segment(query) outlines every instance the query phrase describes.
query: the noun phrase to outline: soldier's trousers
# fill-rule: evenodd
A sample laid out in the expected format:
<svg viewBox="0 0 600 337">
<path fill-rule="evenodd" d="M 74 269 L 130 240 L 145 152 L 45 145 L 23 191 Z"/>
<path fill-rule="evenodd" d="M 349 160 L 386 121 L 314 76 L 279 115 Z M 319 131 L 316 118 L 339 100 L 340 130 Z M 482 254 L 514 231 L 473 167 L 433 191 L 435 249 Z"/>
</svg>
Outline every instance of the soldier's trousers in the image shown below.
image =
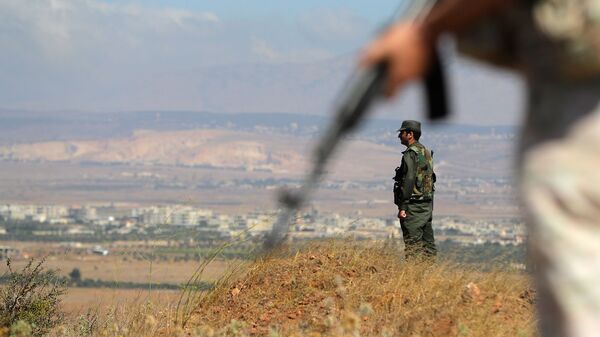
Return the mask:
<svg viewBox="0 0 600 337">
<path fill-rule="evenodd" d="M 434 235 L 432 227 L 432 221 L 433 201 L 427 201 L 425 202 L 416 202 L 410 203 L 405 206 L 405 210 L 407 214 L 406 218 L 400 220 L 405 246 L 405 253 L 407 257 L 420 256 L 430 257 L 435 256 L 437 252 L 434 239 Z"/>
<path fill-rule="evenodd" d="M 600 79 L 579 85 L 571 83 L 537 83 L 531 96 L 531 112 L 524 136 L 524 143 L 527 147 L 522 155 L 521 188 L 525 211 L 528 216 L 530 254 L 537 281 L 537 294 L 541 336 L 548 337 L 590 337 L 600 335 L 600 105 Z"/>
</svg>

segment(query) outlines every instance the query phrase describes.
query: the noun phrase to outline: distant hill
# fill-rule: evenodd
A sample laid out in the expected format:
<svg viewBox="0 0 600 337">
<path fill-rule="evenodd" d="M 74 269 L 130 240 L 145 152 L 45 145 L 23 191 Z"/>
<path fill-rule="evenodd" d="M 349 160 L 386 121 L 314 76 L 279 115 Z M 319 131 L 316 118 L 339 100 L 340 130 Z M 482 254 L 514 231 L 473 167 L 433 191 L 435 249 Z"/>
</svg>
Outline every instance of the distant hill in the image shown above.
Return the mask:
<svg viewBox="0 0 600 337">
<path fill-rule="evenodd" d="M 325 129 L 332 121 L 331 117 L 305 114 L 267 113 L 224 113 L 181 111 L 147 111 L 92 114 L 82 114 L 74 112 L 58 112 L 52 114 L 33 111 L 5 110 L 0 109 L 0 144 L 30 143 L 48 141 L 104 139 L 131 136 L 137 130 L 175 131 L 197 129 L 224 129 L 252 131 L 262 128 L 271 128 L 297 135 L 313 135 Z M 442 123 L 435 126 L 424 124 L 425 132 L 449 134 L 466 133 L 477 133 L 488 134 L 493 130 L 499 133 L 516 132 L 516 127 L 499 125 L 483 126 Z M 376 134 L 395 131 L 401 123 L 401 119 L 387 119 L 374 117 L 368 119 L 359 134 Z"/>
<path fill-rule="evenodd" d="M 145 130 L 133 130 L 125 134 L 106 138 L 87 137 L 40 141 L 33 139 L 15 144 L 0 145 L 0 160 L 36 162 L 64 162 L 78 164 L 100 164 L 180 166 L 269 172 L 278 175 L 290 175 L 297 178 L 306 170 L 311 159 L 312 146 L 322 129 L 323 118 L 291 115 L 279 115 L 273 119 L 266 115 L 256 115 L 254 127 L 237 126 L 243 121 L 249 121 L 248 115 L 231 115 L 229 119 L 224 118 L 218 119 L 211 114 L 199 113 L 184 113 L 171 115 L 164 121 L 161 116 L 154 126 L 149 113 L 139 113 L 121 117 L 139 122 L 123 125 L 151 127 Z M 511 127 L 440 126 L 427 128 L 424 136 L 425 144 L 435 150 L 437 175 L 459 177 L 491 177 L 506 178 L 510 173 L 513 139 L 507 138 L 515 133 Z M 357 135 L 342 143 L 337 159 L 329 169 L 336 179 L 347 179 L 363 181 L 389 179 L 383 172 L 390 172 L 398 164 L 402 149 L 395 134 L 396 125 L 389 121 L 374 121 L 370 126 Z M 41 123 L 31 128 L 43 127 Z M 187 128 L 205 126 L 199 129 Z M 83 132 L 84 128 L 73 132 Z"/>
<path fill-rule="evenodd" d="M 310 138 L 292 135 L 219 129 L 197 129 L 184 131 L 136 131 L 131 137 L 114 138 L 102 140 L 84 140 L 56 141 L 0 146 L 0 160 L 39 162 L 56 162 L 135 165 L 181 166 L 232 169 L 247 171 L 261 170 L 277 174 L 287 174 L 297 177 L 307 168 L 310 158 L 307 154 Z M 340 170 L 339 178 L 369 179 L 375 177 L 382 160 L 389 166 L 396 157 L 395 151 L 388 147 L 365 141 L 354 140 L 349 143 L 354 152 L 346 154 L 341 165 L 349 166 L 353 169 Z M 362 154 L 357 158 L 356 153 Z"/>
</svg>

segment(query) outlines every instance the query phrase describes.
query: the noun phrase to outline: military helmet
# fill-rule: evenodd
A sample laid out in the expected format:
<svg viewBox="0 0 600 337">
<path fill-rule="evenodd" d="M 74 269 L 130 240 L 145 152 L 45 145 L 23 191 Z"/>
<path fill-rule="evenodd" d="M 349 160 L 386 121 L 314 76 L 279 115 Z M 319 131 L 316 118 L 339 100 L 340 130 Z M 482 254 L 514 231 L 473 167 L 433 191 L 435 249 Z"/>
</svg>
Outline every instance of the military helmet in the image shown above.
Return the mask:
<svg viewBox="0 0 600 337">
<path fill-rule="evenodd" d="M 420 133 L 421 131 L 421 124 L 419 121 L 413 120 L 404 120 L 402 123 L 401 128 L 397 130 L 397 132 L 406 131 L 412 131 L 416 133 Z"/>
</svg>

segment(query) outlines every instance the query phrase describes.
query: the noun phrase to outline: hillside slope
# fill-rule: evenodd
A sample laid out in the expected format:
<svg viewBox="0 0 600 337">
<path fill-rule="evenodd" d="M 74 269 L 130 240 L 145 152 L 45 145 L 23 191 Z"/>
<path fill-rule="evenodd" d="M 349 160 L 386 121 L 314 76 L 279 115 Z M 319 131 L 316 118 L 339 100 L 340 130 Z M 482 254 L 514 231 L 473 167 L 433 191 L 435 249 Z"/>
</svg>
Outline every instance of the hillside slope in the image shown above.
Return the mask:
<svg viewBox="0 0 600 337">
<path fill-rule="evenodd" d="M 370 247 L 361 243 L 329 241 L 309 244 L 296 252 L 279 252 L 250 265 L 245 273 L 203 297 L 188 326 L 189 332 L 207 331 L 225 335 L 316 336 L 536 336 L 534 309 L 535 296 L 525 275 L 511 271 L 482 272 L 475 268 L 438 262 L 434 264 L 407 262 L 400 259 L 395 247 Z"/>
<path fill-rule="evenodd" d="M 223 129 L 196 129 L 182 131 L 161 131 L 139 130 L 129 137 L 90 140 L 51 141 L 0 146 L 0 161 L 35 162 L 39 163 L 52 162 L 109 164 L 157 166 L 209 167 L 217 169 L 242 169 L 248 171 L 258 170 L 294 179 L 304 174 L 311 157 L 307 152 L 313 140 L 308 137 L 282 134 L 238 131 Z M 349 140 L 340 153 L 341 159 L 329 168 L 338 179 L 380 179 L 382 172 L 389 172 L 389 167 L 395 167 L 398 156 L 398 149 L 364 140 Z"/>
</svg>

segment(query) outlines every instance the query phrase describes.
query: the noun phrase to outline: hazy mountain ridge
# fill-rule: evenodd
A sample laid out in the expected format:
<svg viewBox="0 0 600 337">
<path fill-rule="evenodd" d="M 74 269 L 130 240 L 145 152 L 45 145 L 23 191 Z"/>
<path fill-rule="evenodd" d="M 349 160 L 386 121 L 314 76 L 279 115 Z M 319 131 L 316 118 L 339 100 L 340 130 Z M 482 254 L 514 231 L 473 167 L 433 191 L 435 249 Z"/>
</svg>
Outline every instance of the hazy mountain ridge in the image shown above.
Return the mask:
<svg viewBox="0 0 600 337">
<path fill-rule="evenodd" d="M 83 163 L 138 165 L 156 165 L 224 168 L 225 169 L 261 170 L 279 174 L 300 175 L 308 166 L 309 157 L 307 151 L 311 138 L 281 134 L 246 132 L 218 129 L 199 129 L 197 130 L 162 132 L 152 131 L 137 131 L 131 137 L 102 140 L 70 141 L 56 141 L 14 145 L 0 147 L 0 160 L 21 161 L 41 161 Z M 344 158 L 336 165 L 348 166 L 342 175 L 367 178 L 374 176 L 382 161 L 387 165 L 398 156 L 396 151 L 386 146 L 359 140 L 351 140 L 346 151 L 342 151 Z"/>
<path fill-rule="evenodd" d="M 87 163 L 103 164 L 205 167 L 251 171 L 261 170 L 278 175 L 282 174 L 297 178 L 309 167 L 315 134 L 303 134 L 293 127 L 266 129 L 257 126 L 256 130 L 246 131 L 227 129 L 201 129 L 174 131 L 137 130 L 131 136 L 94 140 L 74 140 L 39 142 L 0 146 L 0 160 L 9 161 Z M 505 177 L 510 171 L 510 152 L 513 142 L 509 139 L 496 139 L 482 131 L 481 136 L 476 133 L 464 144 L 459 143 L 461 139 L 466 139 L 470 133 L 445 133 L 438 130 L 424 137 L 424 143 L 436 152 L 436 172 L 458 177 L 469 175 L 473 177 Z M 363 181 L 383 179 L 381 175 L 399 164 L 402 148 L 392 131 L 385 134 L 367 133 L 341 143 L 341 149 L 329 169 L 336 177 Z"/>
<path fill-rule="evenodd" d="M 249 170 L 258 169 L 277 171 L 286 171 L 288 167 L 294 167 L 303 160 L 297 149 L 293 152 L 276 145 L 268 145 L 268 139 L 247 133 L 234 132 L 225 130 L 194 130 L 192 131 L 166 132 L 138 131 L 132 137 L 103 140 L 71 141 L 58 141 L 6 146 L 0 148 L 0 158 L 6 160 L 92 162 L 103 163 L 180 165 L 189 166 L 206 166 L 228 168 L 244 168 Z M 285 137 L 281 137 L 281 141 L 286 141 Z"/>
<path fill-rule="evenodd" d="M 314 136 L 332 122 L 332 117 L 307 114 L 267 113 L 220 113 L 196 111 L 143 111 L 88 114 L 69 111 L 50 113 L 35 111 L 23 111 L 0 109 L 0 145 L 54 141 L 105 139 L 131 136 L 137 130 L 173 131 L 197 129 L 224 129 L 248 131 L 254 132 L 263 128 L 276 129 L 289 134 Z M 488 134 L 493 130 L 500 133 L 513 133 L 517 131 L 515 127 L 498 125 L 488 126 L 443 123 L 432 125 L 425 122 L 423 126 L 425 133 L 429 132 L 451 134 L 462 133 L 475 133 Z M 401 125 L 401 119 L 386 119 L 375 115 L 365 121 L 364 126 L 357 132 L 357 136 L 392 133 Z"/>
</svg>

